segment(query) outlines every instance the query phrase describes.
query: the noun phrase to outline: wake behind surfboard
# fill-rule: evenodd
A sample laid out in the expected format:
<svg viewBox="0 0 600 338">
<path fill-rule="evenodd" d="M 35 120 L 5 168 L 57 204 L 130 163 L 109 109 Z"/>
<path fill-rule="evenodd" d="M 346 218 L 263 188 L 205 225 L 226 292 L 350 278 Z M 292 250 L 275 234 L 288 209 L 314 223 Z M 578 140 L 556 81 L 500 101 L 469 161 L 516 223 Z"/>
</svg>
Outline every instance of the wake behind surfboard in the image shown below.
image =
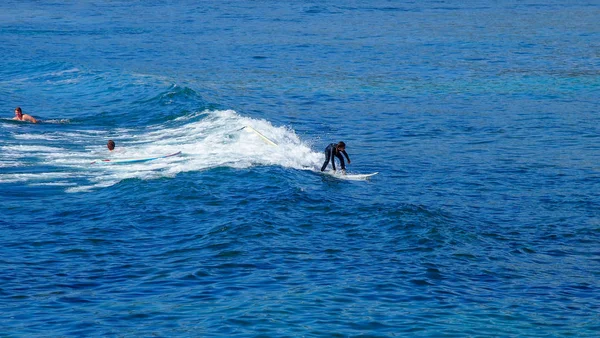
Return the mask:
<svg viewBox="0 0 600 338">
<path fill-rule="evenodd" d="M 181 151 L 175 153 L 162 156 L 144 158 L 130 159 L 107 159 L 99 160 L 91 162 L 91 164 L 101 163 L 104 164 L 129 164 L 142 163 L 165 158 L 176 156 L 181 154 Z"/>
</svg>

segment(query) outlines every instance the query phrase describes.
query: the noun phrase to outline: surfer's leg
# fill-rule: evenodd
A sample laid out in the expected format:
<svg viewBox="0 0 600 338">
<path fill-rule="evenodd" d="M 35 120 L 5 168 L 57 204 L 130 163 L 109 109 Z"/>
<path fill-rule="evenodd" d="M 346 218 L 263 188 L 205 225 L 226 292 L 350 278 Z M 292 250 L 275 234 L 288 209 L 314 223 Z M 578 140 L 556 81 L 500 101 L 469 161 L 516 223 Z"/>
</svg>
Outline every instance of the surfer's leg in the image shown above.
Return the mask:
<svg viewBox="0 0 600 338">
<path fill-rule="evenodd" d="M 341 168 L 343 170 L 345 170 L 345 162 L 343 156 L 339 153 L 335 155 L 337 156 L 340 162 Z"/>
<path fill-rule="evenodd" d="M 329 151 L 325 151 L 325 154 L 326 158 L 324 163 L 321 169 L 321 171 L 324 171 L 326 168 L 330 160 L 330 153 Z"/>
</svg>

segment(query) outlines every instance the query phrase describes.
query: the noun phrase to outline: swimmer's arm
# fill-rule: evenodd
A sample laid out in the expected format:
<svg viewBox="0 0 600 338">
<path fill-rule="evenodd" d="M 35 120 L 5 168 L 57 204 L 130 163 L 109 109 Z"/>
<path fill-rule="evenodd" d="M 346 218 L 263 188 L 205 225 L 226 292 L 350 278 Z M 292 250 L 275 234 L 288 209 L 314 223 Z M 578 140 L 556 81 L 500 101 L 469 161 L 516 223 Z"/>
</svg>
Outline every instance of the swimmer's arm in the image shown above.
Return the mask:
<svg viewBox="0 0 600 338">
<path fill-rule="evenodd" d="M 24 116 L 24 120 L 30 121 L 30 122 L 34 123 L 38 123 L 38 120 L 34 118 L 35 117 L 28 115 L 30 116 Z"/>
</svg>

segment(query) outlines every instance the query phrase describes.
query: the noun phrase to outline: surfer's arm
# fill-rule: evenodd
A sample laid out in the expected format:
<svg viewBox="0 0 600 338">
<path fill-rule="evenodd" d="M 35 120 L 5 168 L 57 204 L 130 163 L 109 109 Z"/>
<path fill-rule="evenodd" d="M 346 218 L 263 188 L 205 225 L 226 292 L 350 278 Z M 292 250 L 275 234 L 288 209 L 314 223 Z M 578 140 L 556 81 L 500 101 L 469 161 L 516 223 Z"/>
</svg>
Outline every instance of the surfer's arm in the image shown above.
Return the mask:
<svg viewBox="0 0 600 338">
<path fill-rule="evenodd" d="M 340 162 L 341 169 L 344 170 L 345 170 L 345 164 L 343 156 L 341 154 L 337 154 L 337 156 Z"/>
<path fill-rule="evenodd" d="M 348 155 L 345 150 L 343 151 L 342 152 L 342 153 L 346 158 L 348 160 L 348 164 L 352 163 L 351 162 L 351 160 L 350 160 Z"/>
</svg>

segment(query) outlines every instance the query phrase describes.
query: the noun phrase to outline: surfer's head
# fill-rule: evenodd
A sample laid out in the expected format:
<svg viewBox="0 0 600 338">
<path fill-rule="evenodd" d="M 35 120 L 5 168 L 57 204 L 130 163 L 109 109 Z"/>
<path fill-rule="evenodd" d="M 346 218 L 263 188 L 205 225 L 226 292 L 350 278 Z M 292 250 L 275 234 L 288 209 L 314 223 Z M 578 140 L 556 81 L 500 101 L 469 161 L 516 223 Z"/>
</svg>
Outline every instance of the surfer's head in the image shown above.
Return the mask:
<svg viewBox="0 0 600 338">
<path fill-rule="evenodd" d="M 341 142 L 338 142 L 337 147 L 336 147 L 338 151 L 344 151 L 346 146 L 346 145 L 343 141 L 339 141 Z"/>
<path fill-rule="evenodd" d="M 18 108 L 15 108 L 15 115 L 20 119 L 21 119 L 23 114 L 22 113 L 22 109 L 20 107 L 16 107 Z"/>
<path fill-rule="evenodd" d="M 107 144 L 107 146 L 110 152 L 111 151 L 115 148 L 115 142 L 113 140 L 109 140 Z"/>
</svg>

